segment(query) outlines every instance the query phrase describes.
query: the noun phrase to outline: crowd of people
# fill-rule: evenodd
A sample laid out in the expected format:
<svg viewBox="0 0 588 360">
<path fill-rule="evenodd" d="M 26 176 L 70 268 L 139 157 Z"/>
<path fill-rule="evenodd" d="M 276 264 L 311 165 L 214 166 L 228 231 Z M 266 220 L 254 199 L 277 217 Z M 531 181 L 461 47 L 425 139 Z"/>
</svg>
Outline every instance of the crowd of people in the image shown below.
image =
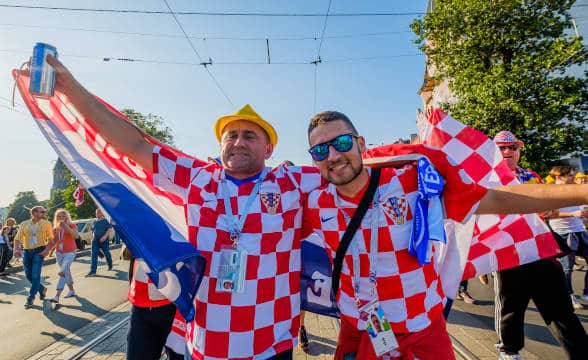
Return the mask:
<svg viewBox="0 0 588 360">
<path fill-rule="evenodd" d="M 61 295 L 67 284 L 68 290 L 64 298 L 75 297 L 74 280 L 71 270 L 71 266 L 75 259 L 78 248 L 76 241 L 78 237 L 77 227 L 73 222 L 68 211 L 64 209 L 56 209 L 52 223 L 46 219 L 47 210 L 42 205 L 36 205 L 29 210 L 30 218 L 17 225 L 15 218 L 8 218 L 4 226 L 0 225 L 2 231 L 0 237 L 0 276 L 9 275 L 4 269 L 8 266 L 15 266 L 18 262 L 22 262 L 23 269 L 30 286 L 28 294 L 24 307 L 28 309 L 33 307 L 36 296 L 42 301 L 46 300 L 48 290 L 41 280 L 44 261 L 46 257 L 50 256 L 54 253 L 58 267 L 55 295 L 49 300 L 55 303 L 59 303 Z M 96 271 L 98 254 L 100 250 L 104 251 L 107 261 L 108 269 L 112 271 L 112 261 L 108 245 L 103 245 L 105 237 L 112 227 L 99 210 L 95 211 L 98 218 L 92 224 L 93 237 L 92 246 L 90 275 L 95 275 Z"/>
<path fill-rule="evenodd" d="M 456 164 L 439 150 L 418 144 L 402 147 L 402 152 L 423 156 L 402 167 L 369 168 L 362 165 L 362 154 L 367 151 L 366 141 L 346 114 L 331 110 L 314 115 L 308 125 L 308 151 L 315 167 L 283 164 L 273 168 L 265 166 L 279 140 L 276 130 L 249 105 L 216 121 L 214 133 L 220 145 L 220 163 L 181 157 L 147 141 L 140 129 L 121 119 L 85 89 L 59 61 L 49 55 L 48 61 L 56 70 L 56 86 L 103 137 L 153 176 L 154 185 L 182 199 L 190 241 L 208 261 L 194 304 L 196 315 L 193 321 L 183 324 L 173 304 L 160 293 L 146 274 L 150 271 L 144 259 L 134 259 L 128 297 L 132 304 L 127 359 L 158 359 L 166 343 L 169 358 L 219 359 L 224 358 L 292 360 L 294 347 L 302 337 L 300 299 L 301 241 L 312 234 L 319 237 L 338 275 L 336 301 L 342 319 L 335 355 L 336 360 L 396 358 L 455 359 L 443 314 L 447 299 L 433 253 L 422 253 L 423 262 L 410 251 L 412 227 L 442 226 L 444 218 L 463 223 L 477 214 L 546 213 L 553 230 L 565 238 L 571 250 L 564 260 L 545 259 L 494 273 L 499 359 L 519 359 L 524 343 L 524 314 L 531 298 L 570 359 L 583 359 L 588 352 L 588 338 L 573 309 L 570 282 L 566 282 L 561 263 L 565 263 L 568 276 L 575 255 L 583 256 L 586 243 L 585 231 L 574 220 L 587 215 L 579 206 L 588 203 L 588 185 L 573 184 L 571 172 L 552 171 L 556 185 L 544 185 L 536 173 L 518 166 L 522 142 L 508 131 L 499 132 L 494 139 L 512 173 L 524 184 L 486 188 L 470 180 Z M 31 307 L 37 294 L 42 301 L 48 290 L 39 282 L 43 258 L 54 246 L 60 258 L 56 302 L 65 286 L 75 295 L 69 270 L 71 241 L 76 232 L 66 211 L 58 211 L 53 225 L 43 218 L 46 209 L 38 206 L 31 209 L 31 219 L 21 224 L 14 240 L 23 246 L 25 274 L 31 285 L 25 307 Z M 440 201 L 433 217 L 422 217 L 422 212 L 414 210 L 420 195 L 417 179 L 433 186 L 443 179 Z M 107 251 L 109 224 L 102 224 L 102 214 L 98 212 L 92 249 Z M 400 149 L 393 145 L 378 149 L 395 156 Z M 97 271 L 93 259 L 90 277 Z M 180 347 L 171 343 L 180 338 Z M 459 294 L 467 294 L 463 284 Z"/>
</svg>

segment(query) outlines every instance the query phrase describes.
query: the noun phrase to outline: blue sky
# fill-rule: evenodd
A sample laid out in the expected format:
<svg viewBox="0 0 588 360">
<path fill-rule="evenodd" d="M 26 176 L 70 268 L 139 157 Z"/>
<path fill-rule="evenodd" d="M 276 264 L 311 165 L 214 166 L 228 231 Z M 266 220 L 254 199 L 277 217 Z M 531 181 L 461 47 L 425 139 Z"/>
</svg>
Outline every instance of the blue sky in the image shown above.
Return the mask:
<svg viewBox="0 0 588 360">
<path fill-rule="evenodd" d="M 333 109 L 347 113 L 370 144 L 390 142 L 415 132 L 415 111 L 422 106 L 417 92 L 422 82 L 424 58 L 413 42 L 415 37 L 407 26 L 417 16 L 328 17 L 323 40 L 319 41 L 326 17 L 254 17 L 177 15 L 202 60 L 212 59 L 213 65 L 208 67 L 223 91 L 218 88 L 202 66 L 196 65 L 200 61 L 171 15 L 0 8 L 0 115 L 3 172 L 1 178 L 0 207 L 8 205 L 19 191 L 34 190 L 40 200 L 48 198 L 52 179 L 51 169 L 57 156 L 43 138 L 17 96 L 16 110 L 8 109 L 12 91 L 10 71 L 28 59 L 36 42 L 46 42 L 57 46 L 60 58 L 89 90 L 118 108 L 132 108 L 144 114 L 151 113 L 161 116 L 173 131 L 176 144 L 181 150 L 202 158 L 218 154 L 219 148 L 212 130 L 215 120 L 222 115 L 232 113 L 248 102 L 267 120 L 273 123 L 278 131 L 279 143 L 269 164 L 274 165 L 286 159 L 302 164 L 311 164 L 307 153 L 306 128 L 309 118 L 318 111 Z M 330 0 L 278 1 L 274 0 L 206 1 L 168 0 L 168 4 L 176 12 L 240 12 L 325 14 Z M 168 11 L 164 0 L 124 1 L 20 1 L 1 1 L 0 5 L 18 5 L 158 11 Z M 369 13 L 373 12 L 422 13 L 426 8 L 427 0 L 403 1 L 367 1 L 331 0 L 330 13 Z M 102 61 L 106 58 L 125 58 L 146 60 L 141 62 Z M 271 65 L 267 65 L 267 51 L 265 38 L 269 39 Z M 320 53 L 322 63 L 317 66 L 310 64 Z"/>
</svg>

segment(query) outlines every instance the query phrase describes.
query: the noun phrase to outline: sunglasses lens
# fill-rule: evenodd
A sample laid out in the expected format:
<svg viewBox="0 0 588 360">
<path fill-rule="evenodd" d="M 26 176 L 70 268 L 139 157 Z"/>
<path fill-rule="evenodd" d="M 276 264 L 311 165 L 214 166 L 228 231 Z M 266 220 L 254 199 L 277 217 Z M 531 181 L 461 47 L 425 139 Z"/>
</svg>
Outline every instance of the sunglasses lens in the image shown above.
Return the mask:
<svg viewBox="0 0 588 360">
<path fill-rule="evenodd" d="M 341 135 L 332 140 L 331 145 L 339 152 L 346 152 L 350 150 L 352 148 L 353 144 L 353 138 L 351 134 L 344 134 L 346 135 Z"/>
<path fill-rule="evenodd" d="M 322 161 L 328 157 L 329 150 L 328 148 L 328 144 L 318 144 L 312 147 L 309 151 L 312 157 L 315 161 Z"/>
</svg>

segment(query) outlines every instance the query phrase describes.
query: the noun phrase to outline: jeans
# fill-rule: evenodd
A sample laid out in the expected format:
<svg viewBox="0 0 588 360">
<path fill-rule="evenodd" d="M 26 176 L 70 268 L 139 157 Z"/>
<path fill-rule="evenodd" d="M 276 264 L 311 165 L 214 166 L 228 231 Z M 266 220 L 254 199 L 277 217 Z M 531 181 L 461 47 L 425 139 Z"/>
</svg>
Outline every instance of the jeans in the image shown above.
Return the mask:
<svg viewBox="0 0 588 360">
<path fill-rule="evenodd" d="M 109 269 L 111 269 L 113 265 L 112 258 L 110 251 L 110 245 L 108 239 L 101 243 L 96 239 L 92 241 L 91 254 L 91 267 L 90 272 L 95 274 L 97 269 L 98 253 L 101 248 L 105 256 Z"/>
<path fill-rule="evenodd" d="M 8 244 L 4 243 L 0 245 L 0 272 L 4 272 L 7 264 L 12 256 L 12 252 L 9 247 Z"/>
<path fill-rule="evenodd" d="M 73 285 L 73 280 L 71 272 L 71 266 L 74 260 L 76 255 L 75 250 L 74 252 L 64 253 L 56 252 L 56 259 L 59 266 L 59 271 L 64 273 L 64 275 L 59 277 L 56 289 L 59 290 L 63 290 L 65 284 Z"/>
<path fill-rule="evenodd" d="M 29 298 L 33 298 L 37 293 L 41 293 L 45 291 L 45 287 L 41 283 L 41 272 L 44 259 L 40 254 L 45 248 L 45 246 L 41 246 L 33 249 L 25 249 L 23 252 L 23 263 L 26 277 L 31 284 L 31 287 L 29 293 Z"/>
</svg>

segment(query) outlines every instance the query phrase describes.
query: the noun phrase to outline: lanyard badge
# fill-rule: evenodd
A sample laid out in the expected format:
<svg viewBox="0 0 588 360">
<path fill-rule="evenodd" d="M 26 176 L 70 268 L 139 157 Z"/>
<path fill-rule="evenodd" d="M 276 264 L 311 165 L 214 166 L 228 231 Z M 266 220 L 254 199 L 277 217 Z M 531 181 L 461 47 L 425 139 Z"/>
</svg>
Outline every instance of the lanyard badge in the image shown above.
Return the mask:
<svg viewBox="0 0 588 360">
<path fill-rule="evenodd" d="M 397 348 L 398 347 L 398 343 L 392 330 L 390 324 L 384 314 L 384 312 L 380 305 L 378 300 L 374 299 L 360 308 L 360 318 L 366 319 L 366 331 L 368 332 L 371 343 L 377 356 L 381 356 Z"/>
<path fill-rule="evenodd" d="M 220 254 L 219 268 L 216 287 L 216 291 L 221 292 L 226 292 L 243 293 L 245 288 L 245 281 L 247 258 L 247 251 L 237 249 L 230 246 L 226 246 L 220 250 Z"/>
<path fill-rule="evenodd" d="M 221 182 L 221 189 L 227 211 L 226 214 L 229 231 L 229 237 L 231 241 L 231 245 L 221 247 L 218 271 L 217 283 L 215 289 L 219 292 L 224 292 L 243 293 L 245 290 L 245 282 L 247 263 L 247 251 L 238 248 L 240 236 L 244 225 L 245 220 L 254 201 L 257 197 L 261 184 L 267 173 L 267 168 L 264 168 L 256 182 L 255 186 L 248 198 L 241 214 L 235 214 L 233 212 L 230 201 L 230 197 L 226 179 L 224 173 Z M 238 220 L 237 215 L 240 215 Z"/>
</svg>

